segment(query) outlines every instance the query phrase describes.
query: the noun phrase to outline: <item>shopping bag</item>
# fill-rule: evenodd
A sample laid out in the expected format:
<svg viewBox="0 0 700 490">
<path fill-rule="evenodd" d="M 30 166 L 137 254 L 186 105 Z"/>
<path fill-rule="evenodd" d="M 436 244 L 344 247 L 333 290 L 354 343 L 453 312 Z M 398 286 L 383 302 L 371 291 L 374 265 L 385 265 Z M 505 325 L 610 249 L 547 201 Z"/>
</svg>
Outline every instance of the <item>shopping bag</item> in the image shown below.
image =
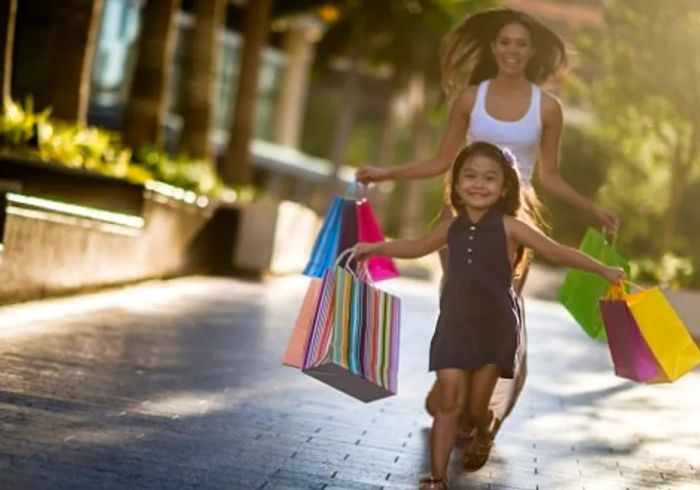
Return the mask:
<svg viewBox="0 0 700 490">
<path fill-rule="evenodd" d="M 693 340 L 685 326 L 657 286 L 637 293 L 626 295 L 625 300 L 647 344 L 654 355 L 658 364 L 666 378 L 671 381 L 676 380 L 700 363 L 700 350 Z"/>
<path fill-rule="evenodd" d="M 596 274 L 573 269 L 568 269 L 565 280 L 558 293 L 558 298 L 586 333 L 592 338 L 605 339 L 605 330 L 598 303 L 599 299 L 605 296 L 609 283 L 606 279 Z M 607 265 L 622 267 L 629 276 L 629 264 L 605 238 L 602 233 L 592 228 L 588 228 L 580 245 L 579 250 Z"/>
<path fill-rule="evenodd" d="M 333 200 L 324 220 L 321 228 L 312 249 L 311 257 L 303 271 L 303 275 L 321 278 L 327 268 L 333 265 L 338 251 L 338 246 L 340 238 L 344 205 L 347 200 L 341 197 L 336 196 Z"/>
<path fill-rule="evenodd" d="M 331 267 L 326 269 L 322 281 L 316 308 L 310 331 L 307 337 L 307 342 L 304 351 L 304 361 L 301 369 L 305 369 L 322 356 L 327 346 L 331 335 L 335 309 L 335 289 L 336 267 Z"/>
<path fill-rule="evenodd" d="M 340 257 L 343 253 L 351 248 L 358 243 L 358 231 L 356 209 L 356 200 L 347 198 L 343 200 L 341 213 L 342 219 L 341 219 L 339 239 L 336 253 L 332 258 L 328 266 L 332 266 L 337 257 Z M 344 268 L 351 268 L 356 271 L 356 262 L 352 254 L 345 254 L 338 264 Z"/>
<path fill-rule="evenodd" d="M 321 291 L 322 280 L 318 278 L 313 277 L 310 281 L 299 312 L 296 319 L 295 324 L 282 360 L 285 365 L 301 369 L 303 364 L 306 345 L 318 304 Z"/>
<path fill-rule="evenodd" d="M 625 294 L 622 286 L 610 286 L 609 291 L 605 298 L 600 300 L 600 307 L 615 372 L 617 376 L 640 382 L 658 382 L 666 380 L 654 356 L 646 342 L 624 298 Z"/>
<path fill-rule="evenodd" d="M 383 241 L 384 237 L 369 201 L 365 198 L 358 201 L 356 208 L 358 227 L 358 237 L 360 242 L 365 242 L 369 243 Z M 387 257 L 379 256 L 371 257 L 367 262 L 367 267 L 372 280 L 376 282 L 396 277 L 399 275 L 393 260 Z"/>
<path fill-rule="evenodd" d="M 334 267 L 327 270 L 323 280 L 327 290 L 322 287 L 321 298 L 314 321 L 304 362 L 303 372 L 359 400 L 367 402 L 393 395 L 397 392 L 398 350 L 400 330 L 399 299 L 380 290 L 350 270 L 339 265 L 347 256 L 347 252 L 339 256 Z M 370 315 L 365 308 L 374 300 L 379 305 Z"/>
</svg>

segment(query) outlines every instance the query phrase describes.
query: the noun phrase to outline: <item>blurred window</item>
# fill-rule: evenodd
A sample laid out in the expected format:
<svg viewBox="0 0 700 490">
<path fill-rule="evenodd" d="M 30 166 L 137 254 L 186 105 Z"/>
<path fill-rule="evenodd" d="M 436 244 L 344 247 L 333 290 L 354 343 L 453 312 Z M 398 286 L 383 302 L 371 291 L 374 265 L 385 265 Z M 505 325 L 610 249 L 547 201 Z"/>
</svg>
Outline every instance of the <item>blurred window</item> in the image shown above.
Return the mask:
<svg viewBox="0 0 700 490">
<path fill-rule="evenodd" d="M 103 9 L 92 72 L 90 99 L 90 121 L 111 127 L 117 127 L 127 100 L 137 60 L 138 48 L 137 44 L 140 31 L 143 0 L 106 0 Z"/>
</svg>

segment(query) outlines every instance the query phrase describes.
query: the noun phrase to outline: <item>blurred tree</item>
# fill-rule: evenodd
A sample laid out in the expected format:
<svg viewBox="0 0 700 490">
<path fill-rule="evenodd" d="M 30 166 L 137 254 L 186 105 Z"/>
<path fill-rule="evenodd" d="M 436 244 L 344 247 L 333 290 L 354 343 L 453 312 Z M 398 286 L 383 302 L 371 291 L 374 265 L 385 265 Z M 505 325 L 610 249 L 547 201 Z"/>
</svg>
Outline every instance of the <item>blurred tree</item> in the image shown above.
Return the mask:
<svg viewBox="0 0 700 490">
<path fill-rule="evenodd" d="M 11 97 L 12 65 L 14 39 L 17 5 L 17 0 L 0 0 L 0 68 L 1 72 L 0 77 L 1 81 L 0 108 L 0 112 L 4 112 L 5 108 L 10 101 Z"/>
<path fill-rule="evenodd" d="M 211 130 L 213 126 L 213 104 L 215 100 L 215 78 L 217 67 L 220 31 L 225 23 L 227 0 L 201 0 L 193 3 L 193 12 L 195 20 L 191 43 L 187 46 L 183 73 L 184 91 L 182 110 L 184 125 L 180 140 L 180 149 L 194 158 L 202 158 L 208 161 L 213 161 L 213 148 L 211 144 Z"/>
<path fill-rule="evenodd" d="M 363 77 L 383 77 L 389 87 L 386 93 L 376 153 L 369 157 L 381 165 L 392 163 L 399 132 L 403 130 L 411 132 L 410 144 L 414 146 L 412 153 L 414 158 L 425 156 L 430 150 L 432 143 L 426 110 L 440 98 L 439 48 L 443 36 L 459 16 L 495 3 L 487 0 L 466 3 L 443 0 L 395 0 L 380 2 L 368 0 L 332 2 L 340 12 L 339 19 L 331 25 L 318 47 L 317 66 L 327 69 L 331 68 L 341 75 L 341 101 L 333 134 L 327 140 L 331 142 L 328 154 L 333 165 L 329 193 L 336 192 L 339 168 L 347 163 L 348 147 L 351 140 L 359 104 L 367 97 L 361 90 Z M 410 183 L 402 205 L 404 218 L 400 220 L 411 233 L 416 223 L 422 222 L 423 183 Z M 396 108 L 400 105 L 405 106 L 401 116 Z"/>
<path fill-rule="evenodd" d="M 172 71 L 177 29 L 175 22 L 175 14 L 180 10 L 181 0 L 149 0 L 145 5 L 138 57 L 134 78 L 122 128 L 125 142 L 136 149 L 146 144 L 155 144 L 160 147 L 163 145 L 163 129 L 167 112 L 167 90 Z"/>
<path fill-rule="evenodd" d="M 240 72 L 233 110 L 233 121 L 230 129 L 228 149 L 221 166 L 221 174 L 226 183 L 239 184 L 250 184 L 252 180 L 252 170 L 250 160 L 249 146 L 253 133 L 253 121 L 255 113 L 261 57 L 261 51 L 265 44 L 269 31 L 269 21 L 273 0 L 249 0 L 246 6 L 243 23 L 243 35 L 244 41 L 240 65 Z"/>
<path fill-rule="evenodd" d="M 43 0 L 24 0 L 18 2 L 15 38 L 13 81 L 13 96 L 21 99 L 28 95 L 34 96 L 37 108 L 52 107 L 52 114 L 58 118 L 76 121 L 80 124 L 86 124 L 92 67 L 103 0 L 66 0 L 59 2 L 47 2 Z"/>
<path fill-rule="evenodd" d="M 616 143 L 628 160 L 634 162 L 633 169 L 621 162 L 612 162 L 610 186 L 606 186 L 605 199 L 631 214 L 623 214 L 623 221 L 653 218 L 660 231 L 651 228 L 645 238 L 655 244 L 657 257 L 669 251 L 684 252 L 681 240 L 673 240 L 678 226 L 678 213 L 689 186 L 697 179 L 700 168 L 700 59 L 700 4 L 695 0 L 678 0 L 661 4 L 654 0 L 612 0 L 604 4 L 606 30 L 584 39 L 581 45 L 582 53 L 598 64 L 600 72 L 592 87 L 592 100 L 608 137 Z"/>
</svg>

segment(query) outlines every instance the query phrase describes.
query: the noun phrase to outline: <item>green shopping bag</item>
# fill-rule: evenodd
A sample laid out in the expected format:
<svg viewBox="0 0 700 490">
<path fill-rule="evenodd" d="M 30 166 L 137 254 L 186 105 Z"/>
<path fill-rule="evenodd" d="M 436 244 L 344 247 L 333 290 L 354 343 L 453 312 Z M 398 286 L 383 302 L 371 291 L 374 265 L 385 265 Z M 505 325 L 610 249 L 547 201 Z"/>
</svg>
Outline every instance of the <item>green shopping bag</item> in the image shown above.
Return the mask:
<svg viewBox="0 0 700 490">
<path fill-rule="evenodd" d="M 572 269 L 569 269 L 564 282 L 558 293 L 558 298 L 582 328 L 590 337 L 602 340 L 606 338 L 604 326 L 599 306 L 599 299 L 604 297 L 609 286 L 608 281 L 599 275 Z M 613 244 L 607 241 L 602 233 L 592 228 L 588 228 L 579 247 L 579 250 L 608 265 L 622 267 L 629 277 L 629 262 L 618 253 Z"/>
</svg>

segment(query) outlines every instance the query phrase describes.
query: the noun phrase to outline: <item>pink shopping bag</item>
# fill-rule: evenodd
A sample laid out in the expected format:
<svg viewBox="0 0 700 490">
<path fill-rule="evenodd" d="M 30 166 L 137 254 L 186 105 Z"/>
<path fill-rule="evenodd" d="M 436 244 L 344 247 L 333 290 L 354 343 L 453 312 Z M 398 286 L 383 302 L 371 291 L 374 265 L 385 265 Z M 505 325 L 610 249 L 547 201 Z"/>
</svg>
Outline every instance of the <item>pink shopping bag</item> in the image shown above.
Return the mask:
<svg viewBox="0 0 700 490">
<path fill-rule="evenodd" d="M 357 215 L 358 237 L 360 242 L 366 242 L 370 243 L 384 240 L 384 236 L 378 223 L 370 203 L 367 199 L 361 199 L 356 204 Z M 375 282 L 393 278 L 399 275 L 393 260 L 387 257 L 378 256 L 368 259 L 367 266 L 370 276 Z"/>
<path fill-rule="evenodd" d="M 665 377 L 659 367 L 657 361 L 644 338 L 626 302 L 622 297 L 622 288 L 619 286 L 619 294 L 615 295 L 618 287 L 613 286 L 610 290 L 606 298 L 600 300 L 599 304 L 609 347 L 614 366 L 615 373 L 617 376 L 640 382 L 656 382 L 665 381 Z"/>
</svg>

